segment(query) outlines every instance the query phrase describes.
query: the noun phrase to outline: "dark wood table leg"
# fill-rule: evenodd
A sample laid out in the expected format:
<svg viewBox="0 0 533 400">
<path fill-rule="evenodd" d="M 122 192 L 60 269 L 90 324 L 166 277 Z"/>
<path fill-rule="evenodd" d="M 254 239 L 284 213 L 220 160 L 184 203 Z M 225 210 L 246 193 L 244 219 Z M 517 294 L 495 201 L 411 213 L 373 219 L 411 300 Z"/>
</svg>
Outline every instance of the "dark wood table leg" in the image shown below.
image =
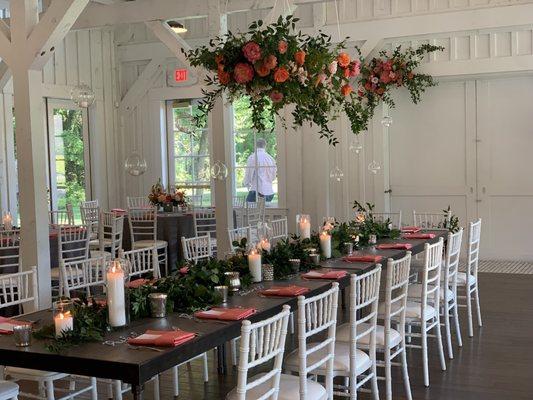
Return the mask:
<svg viewBox="0 0 533 400">
<path fill-rule="evenodd" d="M 143 400 L 144 385 L 132 385 L 132 389 L 131 390 L 133 395 L 133 399 L 136 400 Z"/>
<path fill-rule="evenodd" d="M 345 292 L 345 288 L 341 289 L 341 307 L 344 311 L 346 308 L 346 303 Z"/>
<path fill-rule="evenodd" d="M 226 344 L 223 344 L 217 347 L 217 355 L 218 373 L 221 374 L 226 374 L 227 370 L 226 359 Z"/>
</svg>

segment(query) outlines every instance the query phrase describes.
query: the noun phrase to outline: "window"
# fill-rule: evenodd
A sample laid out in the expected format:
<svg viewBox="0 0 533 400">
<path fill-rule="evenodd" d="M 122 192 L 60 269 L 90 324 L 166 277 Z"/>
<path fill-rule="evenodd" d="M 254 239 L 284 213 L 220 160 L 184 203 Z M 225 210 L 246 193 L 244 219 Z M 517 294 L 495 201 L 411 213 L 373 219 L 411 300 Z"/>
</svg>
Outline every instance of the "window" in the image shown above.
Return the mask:
<svg viewBox="0 0 533 400">
<path fill-rule="evenodd" d="M 70 203 L 74 209 L 76 223 L 80 223 L 79 203 L 90 198 L 90 172 L 87 110 L 81 109 L 66 101 L 47 100 L 48 119 L 50 199 L 52 209 L 57 210 L 66 209 L 66 205 Z"/>
<path fill-rule="evenodd" d="M 257 132 L 252 126 L 252 115 L 248 97 L 243 97 L 233 102 L 234 130 L 234 177 L 235 197 L 246 197 L 250 201 L 254 201 L 253 190 L 266 197 L 269 204 L 278 205 L 278 181 L 276 175 L 277 145 L 276 133 L 273 129 L 275 122 L 266 111 L 265 116 L 268 121 L 266 132 Z M 262 141 L 258 139 L 263 139 L 266 145 L 265 149 L 258 149 L 256 145 Z"/>
<path fill-rule="evenodd" d="M 185 189 L 190 201 L 197 206 L 212 206 L 210 179 L 209 140 L 209 130 L 207 126 L 197 127 L 192 117 L 198 112 L 198 108 L 194 100 L 175 100 L 167 102 L 167 125 L 169 161 L 169 184 Z"/>
</svg>

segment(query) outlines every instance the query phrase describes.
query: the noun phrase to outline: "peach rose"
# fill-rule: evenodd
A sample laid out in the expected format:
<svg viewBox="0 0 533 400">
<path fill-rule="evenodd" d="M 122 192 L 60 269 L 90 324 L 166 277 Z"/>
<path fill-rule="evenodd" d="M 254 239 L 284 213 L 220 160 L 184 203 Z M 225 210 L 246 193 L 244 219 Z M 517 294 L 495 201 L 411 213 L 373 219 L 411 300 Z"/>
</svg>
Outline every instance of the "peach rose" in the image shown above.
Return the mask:
<svg viewBox="0 0 533 400">
<path fill-rule="evenodd" d="M 288 45 L 286 41 L 282 40 L 278 42 L 278 50 L 280 54 L 285 54 L 288 48 Z"/>
<path fill-rule="evenodd" d="M 306 53 L 302 50 L 300 50 L 295 53 L 294 58 L 297 64 L 301 66 L 305 63 L 305 61 Z"/>
<path fill-rule="evenodd" d="M 250 41 L 244 45 L 242 50 L 243 50 L 244 55 L 250 63 L 253 63 L 261 58 L 261 50 L 260 46 L 256 43 L 252 41 Z"/>
<path fill-rule="evenodd" d="M 219 83 L 223 85 L 227 85 L 231 80 L 231 76 L 229 73 L 222 70 L 218 72 L 218 77 Z"/>
<path fill-rule="evenodd" d="M 274 69 L 277 65 L 277 57 L 273 55 L 268 55 L 264 60 L 264 65 L 269 69 Z"/>
<path fill-rule="evenodd" d="M 352 85 L 346 84 L 341 87 L 341 91 L 342 95 L 347 96 L 353 91 Z"/>
<path fill-rule="evenodd" d="M 346 52 L 341 52 L 338 56 L 337 58 L 338 64 L 341 67 L 345 68 L 349 65 L 351 60 L 349 54 L 345 53 Z"/>
<path fill-rule="evenodd" d="M 274 73 L 274 78 L 275 82 L 279 83 L 283 83 L 284 82 L 289 78 L 289 74 L 287 70 L 283 67 L 280 67 L 276 69 Z"/>
<path fill-rule="evenodd" d="M 275 103 L 281 102 L 282 101 L 284 96 L 281 92 L 275 90 L 271 92 L 270 95 L 271 100 Z"/>
<path fill-rule="evenodd" d="M 260 62 L 255 64 L 255 69 L 257 73 L 260 77 L 265 77 L 269 75 L 270 73 L 270 69 L 262 62 Z"/>
<path fill-rule="evenodd" d="M 251 81 L 253 78 L 254 74 L 254 70 L 252 66 L 250 64 L 246 63 L 237 63 L 234 70 L 234 78 L 237 83 L 244 84 Z"/>
</svg>

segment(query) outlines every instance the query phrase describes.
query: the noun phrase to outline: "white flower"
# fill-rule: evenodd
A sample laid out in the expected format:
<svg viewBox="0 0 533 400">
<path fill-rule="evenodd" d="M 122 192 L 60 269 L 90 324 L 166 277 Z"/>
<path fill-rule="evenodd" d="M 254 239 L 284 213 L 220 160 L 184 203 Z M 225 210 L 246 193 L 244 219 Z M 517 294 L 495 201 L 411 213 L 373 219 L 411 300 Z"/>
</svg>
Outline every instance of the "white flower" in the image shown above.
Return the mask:
<svg viewBox="0 0 533 400">
<path fill-rule="evenodd" d="M 329 66 L 328 69 L 331 74 L 335 74 L 336 73 L 338 68 L 338 64 L 337 61 L 333 61 Z"/>
<path fill-rule="evenodd" d="M 377 84 L 379 82 L 379 78 L 377 77 L 373 77 L 371 80 L 371 81 L 373 84 Z"/>
</svg>

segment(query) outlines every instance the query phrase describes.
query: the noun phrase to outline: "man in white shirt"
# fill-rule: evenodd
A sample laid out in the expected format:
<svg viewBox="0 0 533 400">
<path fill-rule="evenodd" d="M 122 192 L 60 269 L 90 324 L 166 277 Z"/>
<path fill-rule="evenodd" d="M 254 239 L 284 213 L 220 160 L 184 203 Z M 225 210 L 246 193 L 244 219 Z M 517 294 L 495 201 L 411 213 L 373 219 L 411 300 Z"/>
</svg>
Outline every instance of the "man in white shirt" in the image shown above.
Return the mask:
<svg viewBox="0 0 533 400">
<path fill-rule="evenodd" d="M 255 203 L 257 192 L 260 197 L 264 197 L 266 202 L 272 201 L 274 194 L 273 186 L 272 182 L 275 180 L 277 171 L 275 159 L 266 152 L 266 141 L 260 137 L 256 142 L 256 151 L 248 157 L 246 170 L 243 183 L 249 190 L 249 191 L 246 201 Z"/>
</svg>

